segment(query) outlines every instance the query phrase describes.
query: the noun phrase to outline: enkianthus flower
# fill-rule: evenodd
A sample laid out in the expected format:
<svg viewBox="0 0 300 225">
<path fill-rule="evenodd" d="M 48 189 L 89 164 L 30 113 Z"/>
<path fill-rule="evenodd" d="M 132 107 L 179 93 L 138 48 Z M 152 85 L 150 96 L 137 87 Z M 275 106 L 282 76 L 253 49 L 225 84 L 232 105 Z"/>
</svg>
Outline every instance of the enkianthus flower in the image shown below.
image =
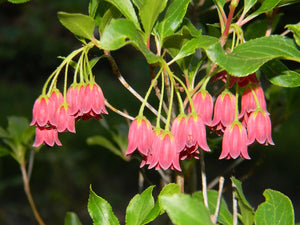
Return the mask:
<svg viewBox="0 0 300 225">
<path fill-rule="evenodd" d="M 56 127 L 58 132 L 64 132 L 68 130 L 69 131 L 75 133 L 75 117 L 69 114 L 69 112 L 68 112 L 70 108 L 68 104 L 67 103 L 63 103 L 58 109 L 55 116 Z"/>
<path fill-rule="evenodd" d="M 225 90 L 218 96 L 214 107 L 214 116 L 211 125 L 212 130 L 219 130 L 224 133 L 225 128 L 231 124 L 234 120 L 235 118 L 236 98 L 232 93 L 226 90 Z"/>
<path fill-rule="evenodd" d="M 211 96 L 207 91 L 203 90 L 201 90 L 192 97 L 192 101 L 194 105 L 195 109 L 195 110 L 200 116 L 202 120 L 205 125 L 210 126 L 212 121 L 213 107 L 213 100 Z M 191 108 L 189 106 L 189 112 L 191 112 Z"/>
<path fill-rule="evenodd" d="M 130 155 L 136 150 L 138 150 L 142 155 L 147 156 L 150 148 L 152 144 L 152 135 L 153 137 L 151 123 L 148 121 L 146 117 L 142 116 L 139 116 L 133 120 L 130 126 L 128 134 L 128 145 L 126 153 L 126 155 Z"/>
<path fill-rule="evenodd" d="M 49 115 L 51 125 L 56 127 L 57 126 L 55 117 L 58 109 L 59 107 L 63 102 L 63 96 L 61 92 L 56 88 L 52 91 L 52 92 L 49 98 L 51 105 L 52 103 L 53 111 L 52 109 Z"/>
<path fill-rule="evenodd" d="M 250 114 L 247 125 L 248 139 L 248 145 L 251 145 L 255 140 L 259 143 L 264 145 L 268 145 L 269 144 L 274 145 L 274 143 L 271 136 L 271 121 L 268 113 L 263 110 L 260 108 Z"/>
<path fill-rule="evenodd" d="M 186 115 L 184 114 L 180 114 L 173 120 L 172 124 L 171 131 L 176 142 L 176 151 L 179 152 L 183 151 L 186 145 L 186 140 L 187 142 L 186 135 L 186 125 L 187 127 L 186 120 Z"/>
<path fill-rule="evenodd" d="M 36 99 L 36 100 L 33 107 L 33 118 L 30 124 L 31 126 L 35 125 L 36 126 L 43 127 L 48 126 L 52 126 L 51 122 L 55 113 L 56 109 L 53 107 L 54 105 L 50 98 L 47 95 L 43 94 Z"/>
<path fill-rule="evenodd" d="M 59 139 L 58 138 L 58 133 L 56 129 L 57 128 L 52 127 L 46 128 L 48 127 L 41 127 L 37 126 L 35 132 L 35 139 L 33 145 L 33 147 L 37 147 L 43 144 L 45 144 L 49 146 L 54 146 L 52 145 L 56 144 L 60 146 L 62 145 Z"/>
<path fill-rule="evenodd" d="M 149 169 L 154 168 L 154 166 L 156 170 L 161 169 L 166 170 L 170 168 L 171 169 L 181 171 L 181 168 L 179 162 L 179 152 L 176 151 L 176 143 L 174 138 L 171 132 L 167 131 L 162 131 L 164 132 L 159 132 L 154 134 L 153 142 L 151 148 L 149 156 L 148 154 L 148 159 L 146 164 L 149 164 Z"/>
<path fill-rule="evenodd" d="M 222 151 L 220 156 L 219 159 L 223 159 L 224 158 L 228 159 L 232 158 L 235 159 L 240 156 L 241 157 L 246 159 L 250 159 L 250 158 L 247 151 L 247 145 L 248 139 L 246 129 L 239 121 L 235 121 L 225 128 L 222 144 Z"/>
</svg>

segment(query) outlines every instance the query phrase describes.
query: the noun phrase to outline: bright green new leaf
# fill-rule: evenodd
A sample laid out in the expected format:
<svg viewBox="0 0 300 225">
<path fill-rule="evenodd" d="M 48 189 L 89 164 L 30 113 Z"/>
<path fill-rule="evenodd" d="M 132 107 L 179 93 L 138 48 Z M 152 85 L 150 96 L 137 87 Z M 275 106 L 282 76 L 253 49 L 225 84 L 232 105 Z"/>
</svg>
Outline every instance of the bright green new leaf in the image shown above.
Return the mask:
<svg viewBox="0 0 300 225">
<path fill-rule="evenodd" d="M 101 0 L 90 0 L 88 8 L 89 13 L 89 17 L 90 16 L 93 18 L 97 17 L 96 16 L 97 11 L 100 1 Z"/>
<path fill-rule="evenodd" d="M 116 7 L 124 16 L 134 24 L 136 28 L 140 30 L 140 26 L 133 6 L 130 0 L 104 0 L 110 3 Z"/>
<path fill-rule="evenodd" d="M 176 225 L 212 225 L 213 223 L 211 222 L 210 215 L 207 209 L 204 205 L 204 203 L 197 200 L 188 195 L 182 194 L 175 194 L 170 196 L 162 196 L 161 200 L 161 204 L 168 214 L 172 221 Z"/>
<path fill-rule="evenodd" d="M 247 17 L 247 19 L 253 18 L 263 13 L 268 12 L 275 8 L 279 3 L 282 0 L 264 0 L 262 3 L 262 4 L 259 9 Z"/>
<path fill-rule="evenodd" d="M 142 24 L 144 29 L 145 34 L 145 38 L 148 39 L 154 25 L 160 13 L 165 9 L 167 2 L 167 0 L 145 0 L 142 6 L 139 11 L 139 15 L 141 19 Z"/>
<path fill-rule="evenodd" d="M 154 200 L 152 194 L 152 193 L 154 186 L 150 186 L 144 191 L 140 194 L 135 195 L 131 200 L 126 210 L 126 225 L 141 225 L 146 223 L 145 219 L 146 220 L 149 214 L 153 208 L 154 206 Z"/>
<path fill-rule="evenodd" d="M 108 149 L 109 150 L 114 154 L 123 158 L 123 156 L 121 150 L 119 149 L 111 142 L 106 138 L 98 135 L 99 136 L 94 136 L 90 137 L 87 139 L 87 143 L 90 145 L 98 145 Z"/>
<path fill-rule="evenodd" d="M 258 0 L 244 0 L 244 4 L 243 13 L 245 16 L 246 14 L 252 7 L 253 6 L 254 6 L 257 1 Z"/>
<path fill-rule="evenodd" d="M 19 4 L 28 2 L 31 0 L 8 0 L 8 2 L 16 4 Z"/>
<path fill-rule="evenodd" d="M 206 50 L 208 57 L 214 62 L 218 65 L 225 69 L 228 73 L 238 77 L 242 77 L 252 73 L 258 70 L 262 65 L 271 60 L 278 58 L 300 62 L 300 52 L 298 47 L 295 43 L 293 39 L 283 37 L 276 35 L 254 39 L 238 46 L 229 54 L 225 52 L 219 44 L 213 45 Z"/>
<path fill-rule="evenodd" d="M 263 194 L 266 200 L 265 202 L 260 205 L 259 206 L 255 214 L 255 224 L 258 225 L 268 225 L 272 224 L 281 225 L 293 225 L 295 224 L 294 217 L 294 211 L 293 206 L 291 201 L 288 197 L 281 193 L 270 189 L 266 189 Z"/>
<path fill-rule="evenodd" d="M 93 221 L 93 225 L 119 225 L 119 223 L 117 217 L 113 214 L 111 206 L 108 202 L 94 193 L 91 187 L 90 188 L 90 193 L 88 203 L 88 211 Z"/>
<path fill-rule="evenodd" d="M 173 34 L 182 22 L 183 18 L 186 13 L 187 8 L 190 1 L 191 0 L 169 0 L 165 11 L 163 15 L 159 16 L 159 18 L 155 26 L 154 31 L 154 32 L 158 38 L 161 47 L 163 45 L 164 41 L 165 38 Z"/>
<path fill-rule="evenodd" d="M 157 200 L 154 206 L 154 207 L 148 215 L 146 219 L 145 220 L 145 224 L 147 224 L 152 221 L 159 215 L 163 214 L 164 212 L 164 210 L 161 205 L 161 197 L 164 196 L 169 196 L 174 194 L 178 194 L 180 193 L 180 189 L 179 185 L 172 183 L 171 183 L 167 185 L 163 187 L 163 188 L 158 196 Z"/>
<path fill-rule="evenodd" d="M 240 209 L 241 214 L 240 219 L 243 223 L 245 225 L 252 225 L 254 221 L 254 210 L 246 199 L 243 192 L 242 187 L 242 183 L 238 180 L 234 178 L 231 178 L 231 180 L 235 187 L 235 196 L 238 201 L 238 205 Z"/>
<path fill-rule="evenodd" d="M 223 8 L 225 4 L 226 1 L 224 0 L 214 0 L 214 1 L 219 7 Z"/>
<path fill-rule="evenodd" d="M 102 34 L 105 29 L 110 23 L 112 20 L 117 19 L 121 17 L 121 13 L 120 12 L 116 7 L 112 5 L 106 10 L 99 24 L 99 33 Z"/>
<path fill-rule="evenodd" d="M 91 40 L 93 39 L 93 34 L 95 26 L 95 22 L 93 18 L 89 16 L 77 13 L 72 13 L 58 12 L 57 14 L 60 22 L 61 22 L 63 26 L 64 26 L 75 35 L 81 37 Z"/>
<path fill-rule="evenodd" d="M 217 221 L 218 222 L 224 225 L 232 225 L 233 221 L 233 218 L 224 199 L 222 197 L 221 201 Z M 215 212 L 218 196 L 218 192 L 214 190 L 208 190 L 207 193 L 210 213 L 212 216 Z M 198 191 L 200 192 L 196 192 L 191 196 L 195 199 L 201 202 L 203 202 L 204 201 L 202 191 Z"/>
<path fill-rule="evenodd" d="M 160 57 L 157 56 L 150 51 L 145 44 L 142 39 L 142 37 L 140 33 L 133 24 L 132 22 L 126 19 L 120 19 L 113 21 L 104 31 L 102 37 L 100 41 L 100 47 L 107 50 L 116 50 L 128 44 L 130 44 L 141 51 L 147 60 L 149 64 L 152 64 L 160 60 Z"/>
<path fill-rule="evenodd" d="M 291 24 L 284 26 L 293 32 L 293 34 L 295 41 L 299 47 L 300 45 L 300 24 L 299 23 L 297 24 L 291 25 L 293 24 Z"/>
<path fill-rule="evenodd" d="M 79 219 L 77 215 L 75 214 L 77 213 L 71 212 L 67 212 L 64 222 L 64 225 L 82 225 L 82 224 Z"/>
<path fill-rule="evenodd" d="M 140 9 L 143 5 L 146 0 L 132 0 L 133 4 L 140 10 Z"/>
<path fill-rule="evenodd" d="M 277 60 L 273 60 L 269 62 L 268 62 L 262 66 L 260 70 L 261 70 L 270 82 L 275 85 L 283 87 L 299 87 L 300 85 L 300 74 L 294 71 L 289 70 L 281 61 Z"/>
</svg>

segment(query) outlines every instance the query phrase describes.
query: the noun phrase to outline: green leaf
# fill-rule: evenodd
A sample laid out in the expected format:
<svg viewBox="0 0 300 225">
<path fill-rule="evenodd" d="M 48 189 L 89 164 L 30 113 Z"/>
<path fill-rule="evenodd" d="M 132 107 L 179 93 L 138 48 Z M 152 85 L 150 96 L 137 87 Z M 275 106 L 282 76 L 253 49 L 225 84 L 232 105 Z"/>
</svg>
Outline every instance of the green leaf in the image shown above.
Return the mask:
<svg viewBox="0 0 300 225">
<path fill-rule="evenodd" d="M 64 223 L 64 225 L 82 225 L 82 224 L 79 219 L 77 215 L 75 214 L 77 213 L 71 212 L 67 212 Z"/>
<path fill-rule="evenodd" d="M 285 28 L 287 28 L 293 32 L 293 34 L 295 41 L 299 47 L 300 45 L 300 25 L 299 23 L 297 24 L 292 25 L 290 24 L 285 26 Z"/>
<path fill-rule="evenodd" d="M 214 1 L 219 7 L 223 8 L 225 4 L 226 1 L 224 0 L 214 0 Z"/>
<path fill-rule="evenodd" d="M 264 74 L 266 77 L 272 84 L 283 87 L 299 87 L 300 85 L 300 74 L 294 71 L 289 70 L 281 61 L 277 60 L 273 60 L 269 62 L 268 62 L 261 67 L 260 69 Z"/>
<path fill-rule="evenodd" d="M 300 53 L 299 49 L 295 43 L 293 39 L 283 37 L 275 35 L 253 39 L 245 43 L 238 46 L 229 54 L 225 52 L 219 44 L 213 45 L 206 50 L 208 57 L 214 62 L 218 65 L 225 69 L 228 73 L 238 77 L 242 77 L 252 73 L 259 69 L 262 65 L 269 61 L 273 59 L 278 58 L 300 62 Z"/>
<path fill-rule="evenodd" d="M 113 214 L 111 206 L 108 202 L 94 193 L 91 187 L 90 188 L 90 193 L 88 203 L 88 211 L 93 221 L 93 225 L 119 225 L 119 223 L 117 217 Z"/>
<path fill-rule="evenodd" d="M 258 0 L 244 0 L 244 4 L 243 13 L 245 16 L 246 14 L 252 7 L 253 6 L 254 6 L 257 1 Z"/>
<path fill-rule="evenodd" d="M 8 2 L 15 4 L 19 4 L 28 2 L 31 0 L 8 0 Z"/>
<path fill-rule="evenodd" d="M 162 196 L 161 201 L 162 206 L 167 212 L 172 221 L 176 225 L 212 225 L 213 223 L 211 222 L 210 215 L 207 209 L 202 202 L 192 198 L 191 196 L 183 194 L 176 194 L 169 196 Z"/>
<path fill-rule="evenodd" d="M 154 206 L 154 200 L 152 194 L 152 193 L 154 186 L 150 186 L 144 191 L 140 194 L 135 195 L 131 200 L 126 210 L 126 224 L 129 225 L 138 225 L 145 224 L 147 218 Z"/>
<path fill-rule="evenodd" d="M 139 15 L 141 19 L 142 24 L 145 32 L 145 37 L 146 39 L 150 37 L 149 36 L 156 21 L 160 13 L 165 9 L 167 2 L 167 0 L 145 0 L 141 8 L 140 7 Z"/>
<path fill-rule="evenodd" d="M 247 19 L 253 18 L 263 13 L 268 12 L 275 8 L 279 3 L 282 0 L 264 0 L 262 4 L 259 9 L 247 17 Z"/>
<path fill-rule="evenodd" d="M 10 152 L 7 148 L 1 147 L 0 148 L 0 157 L 5 156 L 11 154 L 11 150 Z"/>
<path fill-rule="evenodd" d="M 242 221 L 244 225 L 252 225 L 254 221 L 254 210 L 246 199 L 243 192 L 242 187 L 242 183 L 238 180 L 234 178 L 231 178 L 231 180 L 235 187 L 235 197 L 237 198 L 239 207 L 241 212 L 240 220 Z"/>
<path fill-rule="evenodd" d="M 93 39 L 93 34 L 95 26 L 95 22 L 93 18 L 89 16 L 77 13 L 58 12 L 57 14 L 60 22 L 61 22 L 63 26 L 64 26 L 75 35 L 81 37 L 91 40 Z"/>
<path fill-rule="evenodd" d="M 266 200 L 265 202 L 260 205 L 259 206 L 255 214 L 255 224 L 258 225 L 268 225 L 272 224 L 281 225 L 293 225 L 295 224 L 294 217 L 294 211 L 293 206 L 291 201 L 288 197 L 281 193 L 270 189 L 266 189 L 263 194 Z"/>
<path fill-rule="evenodd" d="M 7 130 L 9 134 L 9 136 L 13 139 L 16 144 L 21 144 L 23 140 L 23 137 L 27 142 L 28 138 L 27 139 L 26 135 L 28 131 L 32 137 L 33 133 L 32 131 L 33 127 L 29 127 L 29 123 L 27 119 L 23 117 L 18 117 L 12 116 L 8 118 L 8 125 Z"/>
<path fill-rule="evenodd" d="M 142 37 L 131 21 L 124 19 L 118 19 L 109 24 L 109 25 L 104 31 L 102 37 L 100 41 L 100 47 L 107 50 L 116 50 L 128 44 L 132 45 L 143 53 L 149 64 L 152 64 L 160 60 L 160 57 L 157 56 L 150 51 L 145 44 L 142 39 Z"/>
<path fill-rule="evenodd" d="M 191 0 L 171 0 L 169 1 L 168 2 L 167 7 L 164 14 L 160 16 L 155 26 L 154 31 L 154 32 L 158 38 L 161 47 L 163 45 L 164 41 L 165 38 L 173 34 L 182 22 L 183 18 L 186 13 L 187 8 L 190 1 Z"/>
<path fill-rule="evenodd" d="M 87 143 L 90 145 L 98 145 L 108 149 L 109 150 L 116 155 L 122 157 L 123 159 L 123 156 L 121 150 L 116 147 L 115 146 L 115 145 L 106 138 L 102 136 L 92 136 L 87 139 Z"/>
<path fill-rule="evenodd" d="M 132 0 L 133 4 L 140 10 L 140 9 L 143 5 L 146 0 Z"/>
<path fill-rule="evenodd" d="M 180 189 L 179 185 L 172 183 L 171 183 L 167 185 L 163 187 L 163 188 L 158 196 L 157 200 L 153 208 L 145 220 L 145 224 L 146 224 L 154 220 L 157 216 L 162 214 L 165 212 L 163 208 L 162 209 L 161 201 L 161 197 L 164 196 L 169 196 L 174 194 L 178 194 L 180 193 Z"/>
<path fill-rule="evenodd" d="M 233 221 L 233 218 L 224 199 L 222 197 L 221 200 L 218 217 L 217 222 L 218 222 L 224 225 L 232 225 Z M 218 192 L 214 190 L 208 190 L 207 193 L 208 197 L 208 201 L 210 213 L 212 216 L 215 212 L 218 196 Z M 195 193 L 191 196 L 195 199 L 201 202 L 203 202 L 204 201 L 202 191 L 200 191 Z"/>
<path fill-rule="evenodd" d="M 104 0 L 110 3 L 116 7 L 124 16 L 134 24 L 136 28 L 140 30 L 140 26 L 133 6 L 130 0 Z"/>
<path fill-rule="evenodd" d="M 95 18 L 96 16 L 96 15 L 100 1 L 101 0 L 90 0 L 88 8 L 89 14 L 90 17 Z"/>
<path fill-rule="evenodd" d="M 105 12 L 103 16 L 99 25 L 99 31 L 101 34 L 110 23 L 112 21 L 115 19 L 116 19 L 120 18 L 121 14 L 119 10 L 115 7 L 114 6 L 110 6 Z"/>
</svg>

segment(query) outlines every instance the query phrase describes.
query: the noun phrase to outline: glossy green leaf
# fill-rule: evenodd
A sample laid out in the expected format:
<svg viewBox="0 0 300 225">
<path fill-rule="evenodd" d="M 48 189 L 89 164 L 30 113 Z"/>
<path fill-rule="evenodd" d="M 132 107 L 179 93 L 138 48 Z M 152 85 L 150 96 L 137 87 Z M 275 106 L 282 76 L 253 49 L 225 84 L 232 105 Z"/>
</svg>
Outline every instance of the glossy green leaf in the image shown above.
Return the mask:
<svg viewBox="0 0 300 225">
<path fill-rule="evenodd" d="M 242 183 L 238 180 L 234 178 L 231 178 L 231 180 L 235 187 L 235 196 L 238 201 L 238 205 L 241 213 L 240 219 L 243 223 L 245 225 L 252 225 L 254 221 L 254 210 L 246 199 L 243 192 L 242 187 Z"/>
<path fill-rule="evenodd" d="M 269 62 L 268 62 L 261 67 L 260 69 L 264 74 L 266 77 L 272 84 L 283 87 L 299 87 L 300 85 L 300 74 L 294 71 L 288 69 L 281 61 L 277 60 L 273 60 Z"/>
<path fill-rule="evenodd" d="M 153 208 L 145 220 L 145 224 L 147 224 L 152 221 L 158 216 L 164 213 L 165 212 L 161 205 L 161 197 L 164 196 L 169 196 L 174 194 L 178 194 L 180 193 L 180 189 L 179 185 L 173 183 L 167 184 L 169 185 L 164 186 L 157 198 L 157 200 Z"/>
<path fill-rule="evenodd" d="M 162 196 L 161 200 L 161 204 L 168 214 L 170 218 L 175 225 L 212 225 L 213 223 L 211 222 L 210 215 L 207 208 L 205 207 L 203 203 L 195 199 L 188 195 L 182 194 L 175 194 L 170 196 Z"/>
<path fill-rule="evenodd" d="M 95 18 L 96 16 L 97 11 L 99 6 L 100 0 L 90 0 L 88 8 L 89 14 L 90 17 Z"/>
<path fill-rule="evenodd" d="M 90 188 L 90 193 L 88 203 L 88 211 L 93 221 L 93 225 L 119 225 L 119 223 L 117 217 L 113 214 L 111 206 L 108 202 L 94 193 L 91 187 Z"/>
<path fill-rule="evenodd" d="M 167 0 L 145 0 L 141 8 L 140 9 L 139 14 L 144 30 L 145 34 L 145 38 L 149 38 L 149 36 L 156 21 L 160 13 L 165 9 L 167 2 Z"/>
<path fill-rule="evenodd" d="M 135 27 L 131 21 L 124 19 L 119 19 L 114 21 L 104 30 L 102 37 L 100 41 L 100 47 L 107 50 L 116 50 L 128 44 L 130 44 L 141 51 L 147 60 L 149 64 L 155 63 L 161 59 L 150 51 L 145 44 L 142 39 L 142 37 L 138 30 Z"/>
<path fill-rule="evenodd" d="M 243 13 L 245 16 L 247 12 L 254 6 L 257 1 L 258 0 L 244 0 L 244 4 Z"/>
<path fill-rule="evenodd" d="M 299 23 L 297 24 L 291 25 L 293 24 L 291 24 L 284 26 L 293 32 L 293 34 L 295 41 L 299 47 L 300 45 L 300 24 Z"/>
<path fill-rule="evenodd" d="M 82 225 L 82 224 L 79 219 L 77 215 L 75 214 L 77 213 L 71 212 L 67 212 L 64 222 L 64 225 Z"/>
<path fill-rule="evenodd" d="M 165 11 L 163 15 L 160 16 L 155 26 L 154 31 L 159 41 L 160 45 L 161 46 L 162 46 L 165 38 L 173 34 L 182 22 L 183 18 L 186 13 L 187 8 L 190 1 L 191 0 L 169 0 Z"/>
<path fill-rule="evenodd" d="M 31 0 L 8 0 L 8 2 L 16 4 L 19 4 L 28 2 Z"/>
<path fill-rule="evenodd" d="M 152 194 L 152 193 L 154 186 L 150 186 L 144 191 L 140 194 L 135 195 L 131 200 L 126 210 L 126 225 L 140 225 L 145 224 L 147 218 L 154 206 L 154 200 Z"/>
<path fill-rule="evenodd" d="M 93 18 L 89 16 L 77 13 L 72 13 L 58 12 L 57 14 L 60 22 L 61 22 L 63 26 L 64 26 L 75 35 L 81 37 L 91 40 L 93 39 L 93 34 L 95 26 L 95 22 Z"/>
<path fill-rule="evenodd" d="M 268 225 L 272 224 L 281 225 L 293 225 L 295 224 L 294 211 L 293 206 L 291 201 L 288 197 L 281 193 L 270 189 L 266 189 L 263 194 L 266 200 L 265 202 L 260 205 L 259 206 L 255 214 L 255 224 L 258 225 Z"/>
<path fill-rule="evenodd" d="M 134 8 L 130 0 L 104 0 L 110 3 L 116 7 L 124 16 L 134 24 L 137 29 L 140 29 L 140 27 L 137 16 L 136 15 Z"/>
<path fill-rule="evenodd" d="M 293 4 L 298 3 L 299 3 L 299 0 L 281 0 L 279 4 L 276 6 L 281 7 Z"/>
<path fill-rule="evenodd" d="M 87 139 L 87 143 L 90 145 L 98 145 L 103 147 L 109 150 L 114 154 L 123 158 L 123 156 L 121 150 L 119 149 L 111 142 L 106 138 L 98 135 L 99 136 L 94 136 L 90 137 Z"/>
<path fill-rule="evenodd" d="M 263 13 L 268 12 L 275 8 L 279 3 L 282 0 L 264 0 L 258 10 L 253 13 L 246 18 L 253 18 Z"/>
<path fill-rule="evenodd" d="M 121 17 L 121 14 L 119 10 L 114 6 L 110 6 L 105 12 L 99 24 L 99 31 L 101 34 L 110 23 L 112 20 L 117 19 Z"/>
<path fill-rule="evenodd" d="M 140 9 L 146 0 L 132 0 L 133 4 L 140 10 Z"/>
<path fill-rule="evenodd" d="M 206 50 L 208 57 L 214 62 L 218 65 L 225 69 L 228 73 L 238 77 L 242 77 L 252 73 L 259 69 L 262 65 L 271 60 L 278 58 L 300 62 L 300 52 L 298 48 L 293 39 L 283 37 L 276 35 L 271 35 L 273 36 L 264 37 L 251 40 L 245 43 L 238 46 L 229 54 L 224 51 L 219 44 L 213 45 Z"/>
<path fill-rule="evenodd" d="M 233 221 L 233 218 L 224 199 L 222 197 L 221 201 L 217 221 L 218 222 L 224 225 L 232 225 Z M 218 192 L 214 190 L 208 190 L 207 193 L 208 197 L 208 201 L 210 213 L 212 216 L 215 212 L 218 196 Z M 199 201 L 203 202 L 203 196 L 202 191 L 198 191 L 200 192 L 195 192 L 192 196 L 193 198 L 198 200 Z"/>
</svg>

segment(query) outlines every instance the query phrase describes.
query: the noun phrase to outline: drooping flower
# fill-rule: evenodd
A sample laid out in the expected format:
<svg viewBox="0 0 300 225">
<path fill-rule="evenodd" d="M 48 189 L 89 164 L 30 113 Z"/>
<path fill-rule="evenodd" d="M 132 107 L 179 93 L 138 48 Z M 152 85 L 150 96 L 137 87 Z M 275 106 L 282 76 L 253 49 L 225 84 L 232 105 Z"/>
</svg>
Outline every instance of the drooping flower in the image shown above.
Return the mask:
<svg viewBox="0 0 300 225">
<path fill-rule="evenodd" d="M 251 113 L 249 117 L 247 125 L 248 139 L 248 145 L 252 144 L 256 139 L 258 143 L 266 145 L 269 144 L 274 145 L 274 143 L 271 136 L 271 121 L 268 113 L 261 109 L 257 109 L 256 111 L 252 112 Z"/>
<path fill-rule="evenodd" d="M 128 145 L 126 153 L 126 155 L 130 155 L 137 149 L 141 154 L 146 156 L 147 155 L 152 144 L 152 135 L 153 137 L 151 123 L 143 116 L 139 116 L 133 120 L 130 126 L 128 136 Z"/>
<path fill-rule="evenodd" d="M 186 123 L 186 115 L 184 114 L 180 114 L 174 119 L 172 124 L 171 131 L 176 142 L 176 151 L 179 152 L 183 151 L 186 145 L 187 138 L 186 129 L 187 124 Z"/>
<path fill-rule="evenodd" d="M 62 145 L 59 139 L 58 138 L 58 133 L 56 129 L 57 128 L 51 127 L 49 128 L 45 127 L 41 127 L 37 126 L 35 132 L 35 140 L 33 144 L 34 147 L 37 147 L 43 144 L 45 144 L 49 146 L 54 146 L 52 145 L 56 144 L 60 146 Z"/>
<path fill-rule="evenodd" d="M 67 103 L 68 103 L 70 108 L 69 111 L 70 115 L 77 116 L 81 109 L 81 102 L 82 102 L 80 97 L 82 96 L 78 93 L 80 93 L 80 89 L 84 90 L 84 85 L 82 84 L 73 83 L 68 89 L 67 94 Z M 82 91 L 81 93 L 83 93 Z"/>
<path fill-rule="evenodd" d="M 49 113 L 49 121 L 52 126 L 56 126 L 55 116 L 56 116 L 57 111 L 59 107 L 63 102 L 63 96 L 61 92 L 56 88 L 55 88 L 50 95 L 49 99 L 50 103 L 51 105 L 52 103 L 53 111 L 52 109 Z"/>
<path fill-rule="evenodd" d="M 56 128 L 58 132 L 64 132 L 68 130 L 69 131 L 75 133 L 75 117 L 69 114 L 69 106 L 67 103 L 63 103 L 58 109 L 55 116 Z"/>
<path fill-rule="evenodd" d="M 215 104 L 214 109 L 214 115 L 213 120 L 211 124 L 212 130 L 219 130 L 224 133 L 225 128 L 230 125 L 233 121 L 235 117 L 236 99 L 236 98 L 231 92 L 224 90 L 218 97 Z"/>
<path fill-rule="evenodd" d="M 219 158 L 219 159 L 223 159 L 224 158 L 228 159 L 232 158 L 235 159 L 240 156 L 241 157 L 246 159 L 250 159 L 250 158 L 247 151 L 247 141 L 248 141 L 246 129 L 240 122 L 236 121 L 233 121 L 230 126 L 227 126 L 224 132 L 224 134 L 222 144 L 222 152 Z"/>
<path fill-rule="evenodd" d="M 171 169 L 181 171 L 181 168 L 179 162 L 179 152 L 176 151 L 176 143 L 174 139 L 172 134 L 168 131 L 164 131 L 155 135 L 154 136 L 153 141 L 150 152 L 148 155 L 148 159 L 146 164 L 149 164 L 149 169 L 154 168 L 154 166 L 156 170 L 161 169 L 162 169 L 166 170 L 170 168 Z"/>
<path fill-rule="evenodd" d="M 30 124 L 31 126 L 34 125 L 38 126 L 43 127 L 50 124 L 51 116 L 52 115 L 54 115 L 55 111 L 53 104 L 47 95 L 41 95 L 36 100 L 33 107 L 33 118 Z"/>
<path fill-rule="evenodd" d="M 206 91 L 199 91 L 199 92 L 195 94 L 192 98 L 193 103 L 195 108 L 195 110 L 200 116 L 202 120 L 205 125 L 210 126 L 212 121 L 213 107 L 213 101 L 211 95 Z M 190 113 L 191 111 L 189 107 Z"/>
<path fill-rule="evenodd" d="M 206 136 L 206 131 L 204 123 L 202 121 L 201 117 L 196 113 L 191 113 L 186 120 L 186 135 L 185 133 L 186 141 L 186 147 L 188 148 L 192 148 L 196 146 L 198 146 L 202 149 L 206 151 L 210 151 L 210 149 L 207 143 Z"/>
<path fill-rule="evenodd" d="M 241 110 L 240 117 L 244 116 L 247 112 L 249 114 L 250 112 L 255 111 L 258 107 L 254 95 L 256 96 L 260 107 L 261 108 L 265 111 L 267 111 L 266 107 L 266 103 L 263 89 L 259 86 L 252 86 L 254 85 L 247 87 L 243 92 L 241 99 Z M 252 89 L 254 92 L 255 93 L 253 95 Z"/>
</svg>

